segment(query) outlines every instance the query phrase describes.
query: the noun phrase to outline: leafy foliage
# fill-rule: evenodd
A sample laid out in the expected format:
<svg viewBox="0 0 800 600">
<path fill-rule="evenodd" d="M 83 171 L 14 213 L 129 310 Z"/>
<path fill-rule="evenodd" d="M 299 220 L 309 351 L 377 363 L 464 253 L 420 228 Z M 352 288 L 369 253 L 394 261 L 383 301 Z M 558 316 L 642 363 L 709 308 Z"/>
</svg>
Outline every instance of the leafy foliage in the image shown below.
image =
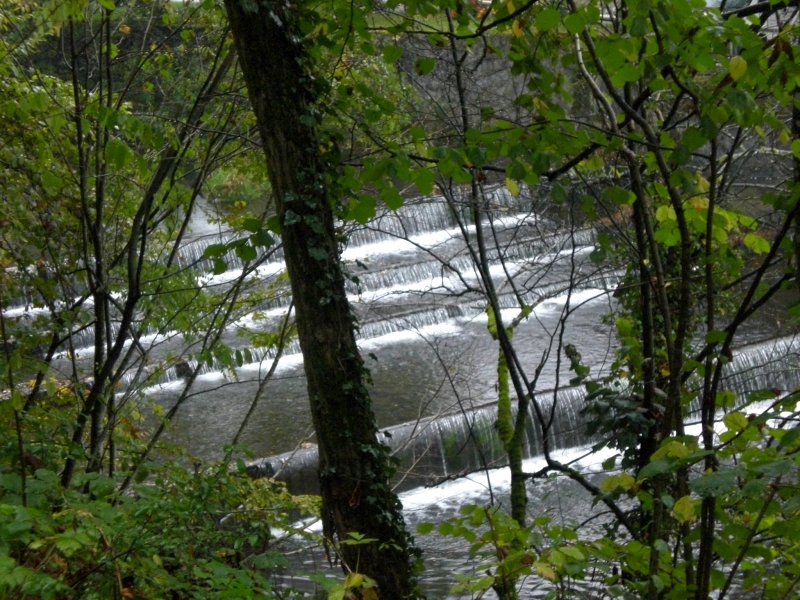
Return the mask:
<svg viewBox="0 0 800 600">
<path fill-rule="evenodd" d="M 27 503 L 22 504 L 19 476 L 5 471 L 0 488 L 0 590 L 4 597 L 81 598 L 154 598 L 169 595 L 190 598 L 250 598 L 257 594 L 272 597 L 273 585 L 267 574 L 287 565 L 278 541 L 271 532 L 277 528 L 289 533 L 295 511 L 316 511 L 317 501 L 291 497 L 281 485 L 266 479 L 251 480 L 224 464 L 193 474 L 178 464 L 148 464 L 140 467 L 140 477 L 149 473 L 147 480 L 133 487 L 132 494 L 118 495 L 116 480 L 95 473 L 76 477 L 72 488 L 63 489 L 57 473 L 43 466 L 28 478 L 26 491 Z"/>
<path fill-rule="evenodd" d="M 796 30 L 796 13 L 780 4 L 716 9 L 694 2 L 664 0 L 659 2 L 489 3 L 389 2 L 380 21 L 387 37 L 381 55 L 429 94 L 435 109 L 415 116 L 418 124 L 364 163 L 362 178 L 380 188 L 396 177 L 428 194 L 436 183 L 457 214 L 468 213 L 477 241 L 470 247 L 482 294 L 495 317 L 500 318 L 498 285 L 514 288 L 520 310 L 526 306 L 510 276 L 499 284 L 491 273 L 481 223 L 490 229 L 493 216 L 481 193 L 488 181 L 503 182 L 513 197 L 524 187 L 544 193 L 593 224 L 598 236 L 593 261 L 616 264 L 624 274 L 614 295 L 619 304 L 609 321 L 615 324 L 619 346 L 610 372 L 592 378 L 577 347 L 554 335 L 559 356 L 563 352 L 587 394 L 585 411 L 598 448 L 608 447 L 618 454 L 605 465 L 610 477 L 600 486 L 546 452 L 547 468 L 579 481 L 588 493 L 611 509 L 615 525 L 607 534 L 566 546 L 600 564 L 609 594 L 651 598 L 726 597 L 736 586 L 757 590 L 766 597 L 790 597 L 798 581 L 793 574 L 764 577 L 769 560 L 794 562 L 792 512 L 779 507 L 795 494 L 796 462 L 780 448 L 796 416 L 793 392 L 759 388 L 739 398 L 722 376 L 739 336 L 756 311 L 786 290 L 796 295 L 797 253 L 790 233 L 798 223 L 797 184 Z M 551 422 L 535 398 L 538 370 L 520 360 L 502 322 L 493 324 L 517 402 L 517 414 L 528 415 L 528 402 L 546 438 Z M 459 590 L 480 593 L 493 586 L 502 597 L 513 598 L 515 592 L 502 588 L 505 561 L 491 557 L 503 534 L 517 536 L 513 522 L 497 534 L 492 516 L 470 507 L 487 545 L 487 560 Z M 567 594 L 560 577 L 583 577 L 587 571 L 557 547 L 532 553 L 542 566 L 537 576 L 555 582 L 553 594 Z M 496 66 L 514 83 L 491 103 L 479 68 L 497 56 Z M 446 527 L 472 544 L 477 538 L 465 518 Z M 530 530 L 518 526 L 521 535 L 512 552 L 530 552 Z M 750 188 L 741 173 L 750 167 L 765 181 Z M 761 532 L 773 517 L 782 522 L 779 531 Z M 438 81 L 447 81 L 446 93 L 435 88 Z M 686 423 L 699 419 L 699 433 Z M 532 562 L 520 574 L 534 573 Z"/>
<path fill-rule="evenodd" d="M 187 259 L 180 251 L 207 177 L 224 161 L 250 148 L 249 128 L 221 8 L 211 2 L 183 7 L 170 2 L 123 3 L 95 2 L 0 3 L 0 223 L 0 424 L 0 594 L 5 598 L 249 597 L 280 594 L 270 575 L 285 564 L 273 528 L 291 531 L 290 516 L 318 512 L 316 500 L 292 498 L 279 483 L 248 480 L 241 465 L 232 472 L 227 462 L 188 471 L 183 453 L 163 443 L 160 437 L 191 390 L 200 368 L 207 360 L 233 371 L 252 351 L 229 348 L 221 335 L 235 318 L 275 295 L 275 284 L 247 290 L 243 284 L 274 242 L 261 223 L 269 205 L 229 221 L 233 241 L 213 258 L 241 260 L 240 276 L 214 286 L 201 258 Z M 168 412 L 152 402 L 143 390 L 180 368 L 185 387 Z M 278 334 L 255 332 L 251 346 L 284 346 L 289 327 Z"/>
</svg>

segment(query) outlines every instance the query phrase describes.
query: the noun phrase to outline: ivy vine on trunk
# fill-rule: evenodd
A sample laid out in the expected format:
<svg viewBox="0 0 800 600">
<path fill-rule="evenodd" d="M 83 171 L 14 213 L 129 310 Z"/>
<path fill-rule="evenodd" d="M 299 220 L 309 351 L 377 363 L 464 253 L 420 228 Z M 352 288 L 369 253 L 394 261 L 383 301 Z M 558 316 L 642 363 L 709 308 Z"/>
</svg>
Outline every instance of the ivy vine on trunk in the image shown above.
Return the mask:
<svg viewBox="0 0 800 600">
<path fill-rule="evenodd" d="M 389 486 L 390 473 L 387 448 L 376 440 L 377 430 L 365 381 L 366 373 L 353 336 L 355 323 L 346 296 L 334 225 L 334 204 L 326 180 L 327 163 L 321 152 L 317 128 L 320 114 L 316 104 L 325 84 L 315 78 L 301 30 L 304 20 L 315 17 L 302 6 L 269 1 L 225 0 L 225 4 L 247 87 L 264 147 L 271 185 L 274 193 L 296 313 L 298 335 L 304 359 L 312 417 L 319 447 L 319 466 L 324 536 L 335 545 L 346 571 L 361 572 L 376 581 L 380 599 L 418 597 L 414 573 L 415 552 L 412 539 L 406 532 L 398 499 Z"/>
</svg>

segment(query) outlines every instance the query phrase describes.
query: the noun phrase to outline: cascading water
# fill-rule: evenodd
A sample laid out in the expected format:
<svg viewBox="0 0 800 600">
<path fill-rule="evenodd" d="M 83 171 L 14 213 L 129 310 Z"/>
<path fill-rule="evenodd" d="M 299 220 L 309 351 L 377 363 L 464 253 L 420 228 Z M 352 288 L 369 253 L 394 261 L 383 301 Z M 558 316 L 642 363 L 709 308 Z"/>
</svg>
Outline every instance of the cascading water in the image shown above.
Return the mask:
<svg viewBox="0 0 800 600">
<path fill-rule="evenodd" d="M 399 460 L 396 489 L 406 490 L 471 473 L 507 465 L 496 424 L 497 412 L 496 403 L 487 405 L 390 427 L 382 431 L 382 438 Z M 776 395 L 800 387 L 800 341 L 792 337 L 749 346 L 738 351 L 724 370 L 722 389 L 733 391 L 744 401 L 748 393 L 774 388 Z M 544 391 L 535 395 L 546 418 L 550 451 L 581 447 L 594 441 L 586 433 L 586 422 L 582 411 L 586 404 L 584 388 L 572 387 L 553 391 Z M 274 476 L 286 483 L 294 493 L 317 493 L 316 466 L 316 449 L 304 447 L 298 454 L 291 452 L 253 462 L 248 470 L 252 476 Z M 543 454 L 544 437 L 542 424 L 538 420 L 535 411 L 530 408 L 524 452 L 525 458 L 539 457 Z"/>
<path fill-rule="evenodd" d="M 375 382 L 374 404 L 379 423 L 383 426 L 449 411 L 458 401 L 469 407 L 491 401 L 496 350 L 487 340 L 484 300 L 475 291 L 480 286 L 462 235 L 474 236 L 473 225 L 458 226 L 459 207 L 438 197 L 412 199 L 398 211 L 381 214 L 364 230 L 352 232 L 343 254 L 354 280 L 349 286 L 350 299 L 359 319 L 359 336 L 364 354 L 376 355 L 377 361 L 367 360 Z M 533 215 L 530 196 L 513 197 L 502 187 L 488 188 L 483 201 L 491 217 L 484 230 L 497 243 L 490 249 L 491 271 L 501 281 L 508 273 L 519 277 L 519 288 L 499 287 L 501 306 L 518 307 L 520 298 L 538 308 L 522 328 L 556 330 L 570 290 L 573 307 L 579 295 L 595 308 L 578 310 L 584 318 L 572 318 L 577 337 L 598 339 L 594 354 L 602 363 L 610 344 L 605 327 L 597 327 L 596 310 L 607 311 L 607 290 L 615 287 L 619 275 L 599 272 L 587 259 L 594 240 L 593 230 L 559 231 L 553 222 Z M 258 378 L 267 371 L 276 350 L 249 346 L 237 333 L 238 329 L 273 330 L 289 305 L 280 252 L 274 248 L 249 278 L 272 291 L 253 304 L 253 316 L 243 316 L 223 334 L 223 340 L 244 358 L 239 367 L 206 356 L 201 365 L 192 400 L 179 409 L 175 436 L 199 457 L 215 457 L 236 429 L 258 387 Z M 241 441 L 261 456 L 292 449 L 310 430 L 298 345 L 292 341 L 287 348 L 259 409 Z M 168 408 L 182 388 L 186 371 L 198 365 L 190 355 L 185 362 L 174 359 L 186 353 L 185 341 L 171 331 L 152 331 L 139 341 L 147 350 L 150 367 L 124 376 L 123 386 L 137 385 Z M 228 271 L 214 275 L 207 271 L 214 266 L 203 258 L 207 245 L 230 242 L 230 235 L 213 227 L 180 248 L 180 264 L 193 267 L 208 284 L 225 286 L 239 275 L 242 265 L 232 256 L 227 257 Z M 93 350 L 89 345 L 62 359 L 57 369 L 88 366 Z M 547 342 L 522 350 L 537 362 Z M 447 369 L 456 387 L 444 383 Z M 553 370 L 544 374 L 555 385 Z M 286 422 L 287 411 L 295 416 Z"/>
<path fill-rule="evenodd" d="M 347 291 L 359 319 L 361 347 L 372 373 L 374 408 L 381 428 L 482 405 L 493 400 L 497 349 L 486 329 L 485 301 L 478 292 L 479 280 L 463 238 L 475 236 L 474 225 L 458 225 L 463 204 L 438 197 L 410 199 L 400 210 L 382 213 L 365 228 L 349 232 L 349 244 L 342 253 L 353 278 Z M 564 230 L 534 212 L 535 200 L 524 194 L 515 197 L 502 187 L 487 188 L 483 200 L 488 216 L 483 233 L 492 241 L 488 250 L 491 274 L 497 278 L 499 300 L 508 321 L 517 316 L 520 301 L 536 308 L 514 334 L 521 360 L 533 369 L 550 349 L 556 333 L 564 323 L 564 341 L 578 345 L 586 363 L 600 370 L 610 358 L 614 344 L 611 333 L 600 317 L 614 306 L 608 290 L 616 289 L 622 273 L 599 269 L 589 260 L 596 234 L 591 228 Z M 289 305 L 280 250 L 273 248 L 249 278 L 272 291 L 251 305 L 255 313 L 243 316 L 223 334 L 223 340 L 242 357 L 237 367 L 209 356 L 202 361 L 192 400 L 179 409 L 175 437 L 200 457 L 216 457 L 240 423 L 276 352 L 274 348 L 250 347 L 237 333 L 240 329 L 273 330 Z M 259 456 L 289 451 L 308 436 L 310 429 L 298 343 L 290 342 L 242 442 Z M 181 390 L 187 370 L 197 366 L 197 360 L 175 361 L 187 351 L 183 339 L 169 331 L 150 331 L 138 342 L 147 349 L 151 367 L 124 376 L 123 386 L 137 385 L 168 408 Z M 230 242 L 230 234 L 201 224 L 199 234 L 180 249 L 180 264 L 194 267 L 208 284 L 227 286 L 242 270 L 235 256 L 228 256 L 228 272 L 212 275 L 202 256 L 208 245 Z M 74 337 L 75 353 L 56 362 L 57 370 L 89 364 L 93 350 L 88 341 L 92 333 L 88 328 Z M 570 377 L 564 366 L 559 373 L 549 360 L 540 377 L 539 388 L 555 387 Z"/>
<path fill-rule="evenodd" d="M 378 424 L 401 461 L 400 488 L 407 490 L 503 463 L 503 454 L 495 428 L 497 343 L 491 340 L 477 275 L 462 236 L 475 236 L 474 226 L 458 227 L 458 209 L 436 197 L 409 201 L 400 211 L 383 213 L 364 230 L 351 232 L 343 255 L 353 279 L 347 291 L 359 319 L 360 346 L 374 381 L 372 396 Z M 621 272 L 596 267 L 589 258 L 596 238 L 594 229 L 559 230 L 555 223 L 533 213 L 531 197 L 513 197 L 500 187 L 488 191 L 484 199 L 491 218 L 483 230 L 493 244 L 489 251 L 490 271 L 496 281 L 506 324 L 519 315 L 520 299 L 535 309 L 519 324 L 513 336 L 520 361 L 532 372 L 554 346 L 557 336 L 576 345 L 595 375 L 613 359 L 614 335 L 601 317 L 615 307 L 611 293 L 620 283 Z M 214 360 L 204 363 L 190 399 L 178 412 L 172 438 L 198 457 L 215 458 L 240 425 L 276 350 L 250 347 L 236 332 L 241 329 L 272 331 L 289 306 L 280 249 L 274 248 L 250 278 L 273 292 L 252 305 L 253 314 L 243 316 L 223 334 L 223 340 L 245 358 L 236 369 Z M 287 348 L 240 442 L 258 456 L 280 455 L 253 466 L 265 475 L 279 471 L 293 490 L 310 490 L 316 481 L 316 450 L 311 446 L 293 450 L 311 435 L 300 349 L 293 341 Z M 726 385 L 740 393 L 763 388 L 791 390 L 798 386 L 793 341 L 766 343 L 738 353 Z M 151 331 L 139 341 L 159 368 L 128 376 L 123 385 L 136 386 L 168 408 L 183 388 L 187 370 L 198 365 L 193 358 L 181 364 L 174 359 L 187 351 L 184 340 L 169 331 Z M 557 407 L 548 434 L 551 449 L 569 448 L 588 443 L 580 415 L 585 402 L 582 389 L 564 389 L 537 395 L 543 407 Z M 181 264 L 195 268 L 204 282 L 224 286 L 237 277 L 243 265 L 229 256 L 228 272 L 212 275 L 212 263 L 203 259 L 206 246 L 231 241 L 227 234 L 214 230 L 181 247 Z M 543 390 L 561 387 L 571 376 L 566 366 L 547 359 L 536 387 Z M 533 418 L 526 434 L 528 457 L 541 455 L 543 429 Z M 57 370 L 88 363 L 93 349 L 87 346 L 57 360 Z M 486 488 L 481 484 L 470 492 L 478 504 L 486 501 Z M 425 514 L 424 500 L 404 500 Z M 14 309 L 21 314 L 37 312 L 22 305 Z M 454 503 L 468 499 L 462 493 Z"/>
</svg>

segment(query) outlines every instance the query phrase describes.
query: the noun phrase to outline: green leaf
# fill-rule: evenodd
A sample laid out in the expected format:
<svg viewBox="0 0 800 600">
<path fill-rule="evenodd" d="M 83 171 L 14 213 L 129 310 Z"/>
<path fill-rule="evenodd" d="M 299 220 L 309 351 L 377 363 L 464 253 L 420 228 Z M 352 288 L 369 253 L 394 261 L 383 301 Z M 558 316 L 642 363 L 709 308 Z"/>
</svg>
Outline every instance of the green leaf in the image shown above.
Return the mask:
<svg viewBox="0 0 800 600">
<path fill-rule="evenodd" d="M 368 194 L 361 194 L 357 198 L 351 199 L 347 216 L 348 219 L 353 220 L 361 224 L 365 224 L 376 214 L 375 205 L 375 198 Z"/>
<path fill-rule="evenodd" d="M 117 138 L 111 138 L 108 142 L 105 149 L 105 159 L 109 164 L 117 169 L 123 169 L 133 160 L 133 152 L 124 142 Z"/>
<path fill-rule="evenodd" d="M 650 463 L 641 469 L 638 474 L 638 479 L 640 480 L 654 476 L 672 470 L 673 465 L 673 461 L 666 458 L 660 459 Z"/>
<path fill-rule="evenodd" d="M 204 259 L 208 259 L 220 257 L 225 255 L 227 251 L 227 246 L 224 244 L 211 244 L 204 249 L 203 256 Z"/>
<path fill-rule="evenodd" d="M 254 246 L 266 247 L 271 246 L 275 243 L 274 239 L 269 233 L 266 229 L 260 228 L 255 234 L 250 237 L 250 240 Z"/>
<path fill-rule="evenodd" d="M 574 560 L 581 561 L 585 560 L 584 554 L 577 548 L 569 546 L 565 546 L 558 549 L 565 555 L 574 559 Z"/>
<path fill-rule="evenodd" d="M 579 33 L 583 31 L 586 25 L 585 19 L 582 13 L 574 13 L 573 14 L 567 15 L 564 19 L 564 24 L 566 28 L 570 33 L 575 34 Z"/>
<path fill-rule="evenodd" d="M 413 172 L 413 180 L 420 193 L 425 196 L 432 194 L 434 189 L 435 181 L 435 174 L 429 169 L 419 169 Z"/>
<path fill-rule="evenodd" d="M 734 412 L 725 415 L 723 418 L 723 422 L 730 431 L 741 431 L 748 427 L 749 423 L 747 416 L 740 412 Z"/>
<path fill-rule="evenodd" d="M 435 58 L 424 57 L 416 60 L 414 64 L 414 70 L 418 75 L 422 76 L 426 75 L 432 71 L 435 66 L 436 62 Z"/>
<path fill-rule="evenodd" d="M 609 186 L 602 191 L 602 197 L 606 200 L 618 205 L 632 205 L 636 198 L 634 193 L 616 186 Z"/>
<path fill-rule="evenodd" d="M 60 192 L 62 188 L 62 180 L 48 171 L 44 171 L 42 174 L 42 187 L 47 195 L 54 196 Z"/>
<path fill-rule="evenodd" d="M 356 572 L 351 572 L 347 574 L 345 579 L 344 586 L 346 588 L 356 588 L 360 587 L 364 581 L 364 575 Z"/>
<path fill-rule="evenodd" d="M 703 497 L 720 496 L 732 491 L 736 486 L 737 478 L 740 474 L 738 470 L 730 469 L 720 469 L 720 470 L 708 473 L 699 478 L 690 481 L 689 486 L 696 493 Z"/>
<path fill-rule="evenodd" d="M 770 251 L 771 247 L 767 240 L 760 236 L 752 233 L 747 233 L 743 240 L 744 244 L 750 249 L 757 254 L 765 254 Z"/>
<path fill-rule="evenodd" d="M 100 476 L 90 482 L 89 487 L 90 491 L 98 498 L 103 498 L 113 493 L 116 488 L 116 483 L 114 479 L 106 476 Z"/>
<path fill-rule="evenodd" d="M 417 527 L 417 532 L 422 535 L 425 535 L 431 532 L 434 528 L 434 523 L 420 523 Z"/>
<path fill-rule="evenodd" d="M 759 402 L 767 400 L 773 400 L 777 397 L 781 395 L 781 391 L 776 389 L 770 388 L 765 388 L 763 389 L 757 390 L 747 393 L 747 398 L 748 402 Z"/>
<path fill-rule="evenodd" d="M 242 223 L 242 228 L 249 232 L 254 233 L 258 231 L 262 227 L 262 223 L 260 219 L 249 217 Z"/>
<path fill-rule="evenodd" d="M 600 487 L 603 492 L 610 492 L 615 490 L 618 488 L 627 491 L 633 488 L 636 482 L 633 476 L 624 472 L 619 474 L 606 477 L 601 483 Z"/>
<path fill-rule="evenodd" d="M 268 230 L 276 234 L 280 235 L 281 231 L 280 220 L 277 215 L 275 215 L 268 218 L 266 222 L 266 226 Z"/>
<path fill-rule="evenodd" d="M 227 265 L 225 261 L 220 258 L 216 257 L 213 260 L 213 265 L 212 272 L 217 275 L 223 273 L 227 271 Z"/>
<path fill-rule="evenodd" d="M 715 343 L 723 343 L 727 338 L 727 334 L 723 331 L 710 331 L 706 334 L 705 338 L 705 342 L 710 344 Z"/>
<path fill-rule="evenodd" d="M 675 211 L 672 206 L 668 205 L 662 205 L 657 208 L 656 213 L 656 218 L 659 222 L 672 221 L 676 221 L 676 215 Z"/>
<path fill-rule="evenodd" d="M 104 8 L 110 11 L 114 11 L 115 7 L 113 0 L 98 0 L 98 3 Z"/>
<path fill-rule="evenodd" d="M 382 50 L 382 54 L 384 59 L 387 63 L 392 64 L 396 62 L 401 57 L 403 53 L 403 49 L 396 46 L 390 45 L 385 45 Z"/>
<path fill-rule="evenodd" d="M 554 8 L 546 8 L 539 13 L 536 17 L 535 26 L 539 31 L 547 31 L 557 27 L 561 20 L 561 16 L 558 10 Z"/>
<path fill-rule="evenodd" d="M 402 206 L 403 202 L 403 198 L 395 188 L 391 187 L 387 187 L 380 191 L 380 195 L 382 199 L 391 210 L 396 210 Z"/>
<path fill-rule="evenodd" d="M 794 157 L 798 159 L 800 159 L 800 139 L 796 139 L 792 141 L 791 148 Z"/>
<path fill-rule="evenodd" d="M 23 395 L 19 390 L 20 389 L 15 388 L 11 394 L 11 403 L 13 410 L 17 411 L 22 410 L 25 404 L 25 399 Z"/>
</svg>

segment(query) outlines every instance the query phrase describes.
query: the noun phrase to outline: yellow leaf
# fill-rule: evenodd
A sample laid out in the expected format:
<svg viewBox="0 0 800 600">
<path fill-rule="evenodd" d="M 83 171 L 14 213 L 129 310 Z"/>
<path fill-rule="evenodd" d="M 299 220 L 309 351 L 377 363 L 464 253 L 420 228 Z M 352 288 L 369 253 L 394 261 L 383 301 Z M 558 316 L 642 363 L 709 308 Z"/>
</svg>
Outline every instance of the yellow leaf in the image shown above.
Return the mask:
<svg viewBox="0 0 800 600">
<path fill-rule="evenodd" d="M 745 73 L 747 69 L 747 63 L 745 59 L 740 56 L 735 56 L 730 60 L 729 65 L 729 73 L 731 77 L 734 81 L 738 81 Z"/>
<path fill-rule="evenodd" d="M 636 482 L 636 479 L 628 473 L 621 473 L 619 476 L 619 481 L 618 486 L 624 490 L 628 491 L 632 489 Z"/>
<path fill-rule="evenodd" d="M 618 482 L 618 476 L 616 475 L 606 477 L 601 483 L 600 486 L 601 491 L 608 493 L 616 489 Z"/>
<path fill-rule="evenodd" d="M 684 523 L 695 520 L 695 514 L 694 503 L 689 496 L 684 496 L 674 503 L 672 513 L 679 522 Z"/>
<path fill-rule="evenodd" d="M 510 15 L 512 13 L 515 11 L 515 7 L 513 2 L 512 0 L 508 0 L 506 4 L 507 9 Z"/>
<path fill-rule="evenodd" d="M 545 563 L 539 562 L 535 563 L 537 574 L 551 581 L 556 581 L 556 574 L 554 570 L 550 566 Z"/>
<path fill-rule="evenodd" d="M 523 31 L 519 21 L 515 21 L 512 25 L 512 30 L 513 34 L 517 37 L 521 37 L 523 33 Z"/>
<path fill-rule="evenodd" d="M 671 440 L 664 443 L 651 457 L 651 461 L 655 461 L 665 457 L 683 458 L 689 455 L 692 451 L 684 444 L 675 440 Z"/>
<path fill-rule="evenodd" d="M 632 489 L 636 482 L 634 477 L 627 473 L 624 472 L 619 474 L 607 477 L 601 483 L 600 487 L 602 491 L 607 493 L 620 488 L 625 491 L 628 491 Z"/>
<path fill-rule="evenodd" d="M 124 34 L 128 34 L 131 30 L 131 29 L 128 25 L 124 24 L 120 24 L 119 28 L 118 28 L 120 32 Z"/>
<path fill-rule="evenodd" d="M 519 188 L 516 182 L 510 178 L 506 178 L 505 184 L 510 194 L 514 197 L 518 196 L 520 192 Z"/>
<path fill-rule="evenodd" d="M 347 575 L 344 584 L 344 588 L 357 588 L 361 586 L 364 581 L 364 575 L 359 573 L 352 572 Z"/>
</svg>

